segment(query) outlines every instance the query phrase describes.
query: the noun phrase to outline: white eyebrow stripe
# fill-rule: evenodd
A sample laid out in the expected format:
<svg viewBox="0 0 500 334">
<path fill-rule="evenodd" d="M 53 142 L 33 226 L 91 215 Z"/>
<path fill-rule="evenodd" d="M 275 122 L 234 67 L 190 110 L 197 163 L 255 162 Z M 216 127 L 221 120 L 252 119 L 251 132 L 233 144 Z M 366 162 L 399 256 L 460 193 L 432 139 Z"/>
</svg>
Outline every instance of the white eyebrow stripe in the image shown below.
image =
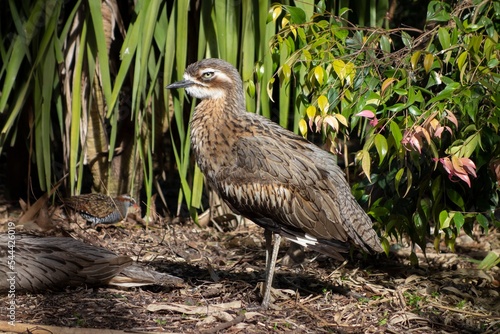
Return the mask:
<svg viewBox="0 0 500 334">
<path fill-rule="evenodd" d="M 223 72 L 221 71 L 217 71 L 217 76 L 219 80 L 230 83 L 231 85 L 233 82 L 233 80 L 227 75 Z"/>
<path fill-rule="evenodd" d="M 219 72 L 218 70 L 211 68 L 206 68 L 201 72 Z"/>
</svg>

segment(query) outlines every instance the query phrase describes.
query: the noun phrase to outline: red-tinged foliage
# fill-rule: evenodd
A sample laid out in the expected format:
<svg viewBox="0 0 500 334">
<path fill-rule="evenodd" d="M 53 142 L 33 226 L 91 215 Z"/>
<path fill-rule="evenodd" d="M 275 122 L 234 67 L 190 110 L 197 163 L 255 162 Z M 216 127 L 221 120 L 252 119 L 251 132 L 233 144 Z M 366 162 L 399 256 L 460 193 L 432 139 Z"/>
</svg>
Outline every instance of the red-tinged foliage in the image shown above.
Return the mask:
<svg viewBox="0 0 500 334">
<path fill-rule="evenodd" d="M 286 21 L 274 41 L 276 60 L 285 58 L 295 77 L 296 115 L 307 115 L 310 126 L 316 125 L 315 132 L 319 131 L 335 145 L 347 141 L 358 142 L 357 146 L 345 145 L 344 156 L 356 156 L 350 170 L 354 194 L 366 207 L 385 237 L 397 239 L 406 234 L 423 249 L 432 235 L 437 246 L 443 240 L 453 250 L 455 238 L 463 231 L 470 233 L 475 224 L 486 231 L 491 226 L 500 226 L 495 216 L 496 209 L 499 205 L 500 164 L 500 111 L 498 104 L 497 79 L 500 75 L 500 63 L 496 46 L 500 30 L 489 18 L 495 15 L 494 7 L 470 4 L 466 9 L 457 4 L 456 7 L 440 1 L 430 1 L 427 10 L 429 25 L 426 31 L 413 39 L 405 29 L 389 31 L 357 28 L 338 18 L 324 13 L 311 22 L 294 22 L 294 15 L 285 15 Z M 346 125 L 334 121 L 333 115 L 341 115 L 350 122 Z M 321 82 L 315 79 L 314 73 L 321 73 Z M 321 109 L 321 116 L 311 112 Z M 345 80 L 348 72 L 350 80 Z"/>
<path fill-rule="evenodd" d="M 456 156 L 452 156 L 452 160 L 448 157 L 440 158 L 439 161 L 442 165 L 445 170 L 448 174 L 449 179 L 454 182 L 459 181 L 454 177 L 457 177 L 461 180 L 465 182 L 471 188 L 471 182 L 469 176 L 470 173 L 473 177 L 477 177 L 476 172 L 476 167 L 474 163 L 471 159 L 465 158 L 457 158 Z"/>
</svg>

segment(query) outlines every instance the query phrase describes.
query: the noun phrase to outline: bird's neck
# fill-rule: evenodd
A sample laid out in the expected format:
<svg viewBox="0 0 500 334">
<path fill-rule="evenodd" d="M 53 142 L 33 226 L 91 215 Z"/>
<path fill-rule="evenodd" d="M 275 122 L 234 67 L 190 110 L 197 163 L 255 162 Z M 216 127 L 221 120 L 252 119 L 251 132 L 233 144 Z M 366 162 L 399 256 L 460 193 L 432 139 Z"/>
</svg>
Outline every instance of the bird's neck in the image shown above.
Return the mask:
<svg viewBox="0 0 500 334">
<path fill-rule="evenodd" d="M 227 103 L 226 99 L 222 98 L 216 99 L 205 99 L 200 101 L 195 109 L 193 116 L 193 121 L 199 118 L 205 121 L 213 120 L 214 121 L 222 121 L 224 114 L 231 108 L 226 107 Z"/>
<path fill-rule="evenodd" d="M 232 155 L 231 152 L 234 142 L 240 139 L 238 135 L 242 116 L 246 113 L 245 107 L 240 102 L 236 102 L 222 98 L 220 99 L 210 99 L 202 100 L 195 109 L 191 122 L 191 140 L 192 146 L 196 160 L 202 172 L 206 175 L 209 180 L 221 167 L 232 163 L 231 159 Z"/>
</svg>

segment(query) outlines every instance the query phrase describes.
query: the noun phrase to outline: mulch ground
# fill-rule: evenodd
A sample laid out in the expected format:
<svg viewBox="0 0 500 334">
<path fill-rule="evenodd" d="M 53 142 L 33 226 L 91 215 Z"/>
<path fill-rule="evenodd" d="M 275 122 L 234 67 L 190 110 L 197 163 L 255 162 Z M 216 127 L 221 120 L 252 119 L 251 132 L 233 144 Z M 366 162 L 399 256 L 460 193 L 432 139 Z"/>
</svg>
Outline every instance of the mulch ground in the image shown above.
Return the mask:
<svg viewBox="0 0 500 334">
<path fill-rule="evenodd" d="M 283 332 L 306 333 L 500 333 L 500 270 L 498 266 L 488 271 L 477 270 L 477 263 L 491 250 L 500 250 L 500 232 L 492 231 L 486 236 L 477 232 L 474 237 L 462 236 L 457 241 L 456 254 L 444 248 L 437 254 L 430 244 L 424 253 L 418 250 L 419 267 L 410 265 L 410 246 L 394 244 L 390 254 L 369 257 L 355 253 L 343 264 L 313 252 L 305 252 L 303 261 L 298 264 L 278 264 L 274 284 L 274 304 L 270 310 L 261 310 L 259 286 L 263 280 L 265 259 L 263 230 L 249 221 L 232 228 L 209 225 L 202 229 L 191 222 L 177 223 L 160 219 L 146 227 L 143 220 L 132 214 L 126 221 L 116 225 L 101 225 L 93 228 L 80 221 L 69 223 L 62 215 L 51 213 L 51 221 L 55 222 L 57 234 L 63 230 L 74 237 L 130 257 L 139 262 L 146 263 L 160 271 L 182 278 L 186 285 L 179 287 L 151 286 L 127 289 L 110 287 L 92 288 L 79 287 L 40 294 L 17 294 L 16 328 L 10 328 L 3 321 L 0 329 L 28 333 L 92 333 L 106 333 L 102 329 L 136 332 L 201 333 L 279 333 Z M 0 220 L 0 231 L 7 221 L 18 219 L 5 209 Z M 7 296 L 0 296 L 1 320 L 6 320 Z M 280 257 L 286 255 L 288 243 L 283 242 Z"/>
</svg>

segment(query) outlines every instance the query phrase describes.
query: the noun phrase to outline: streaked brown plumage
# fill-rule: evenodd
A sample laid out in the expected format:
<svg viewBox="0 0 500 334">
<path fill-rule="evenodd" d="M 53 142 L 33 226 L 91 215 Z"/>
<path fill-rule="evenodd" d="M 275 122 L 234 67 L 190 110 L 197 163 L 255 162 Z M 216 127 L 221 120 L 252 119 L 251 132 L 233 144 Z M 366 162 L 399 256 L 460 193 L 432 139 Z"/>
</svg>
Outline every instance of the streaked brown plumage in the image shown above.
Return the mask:
<svg viewBox="0 0 500 334">
<path fill-rule="evenodd" d="M 118 222 L 125 218 L 129 207 L 135 204 L 135 200 L 127 195 L 120 195 L 115 198 L 102 194 L 95 193 L 73 196 L 63 201 L 66 206 L 76 211 L 86 220 L 94 224 L 110 224 Z"/>
<path fill-rule="evenodd" d="M 188 94 L 201 100 L 194 112 L 191 123 L 191 139 L 195 157 L 209 184 L 234 211 L 252 220 L 266 229 L 266 285 L 262 305 L 266 309 L 270 300 L 270 287 L 280 240 L 280 236 L 338 259 L 343 259 L 342 253 L 348 252 L 350 243 L 366 251 L 382 252 L 382 248 L 369 218 L 352 196 L 350 188 L 341 169 L 337 165 L 333 156 L 301 137 L 283 128 L 266 118 L 246 111 L 242 82 L 239 73 L 231 64 L 219 59 L 206 59 L 190 65 L 185 71 L 184 80 L 167 86 L 167 88 L 185 88 Z M 273 233 L 275 237 L 274 247 L 271 254 L 271 243 Z"/>
<path fill-rule="evenodd" d="M 11 282 L 15 282 L 15 292 L 37 292 L 60 289 L 69 286 L 77 286 L 81 285 L 94 286 L 110 285 L 124 287 L 134 287 L 154 284 L 158 285 L 175 287 L 183 285 L 183 279 L 168 274 L 159 272 L 152 268 L 133 261 L 127 256 L 120 256 L 104 248 L 93 246 L 71 238 L 59 237 L 43 237 L 31 235 L 15 234 L 15 244 L 13 241 L 14 235 L 0 234 L 0 293 L 9 292 Z M 13 251 L 13 257 L 9 257 L 9 251 Z M 12 260 L 16 262 L 8 262 Z"/>
<path fill-rule="evenodd" d="M 8 291 L 10 283 L 8 279 L 14 277 L 16 292 L 25 291 L 41 291 L 49 289 L 59 289 L 67 286 L 90 285 L 99 285 L 106 284 L 116 275 L 132 263 L 132 259 L 127 256 L 120 256 L 104 248 L 93 246 L 71 238 L 59 237 L 44 237 L 15 234 L 15 242 L 6 234 L 0 234 L 0 292 Z M 14 263 L 9 263 L 9 250 L 14 250 L 13 257 Z"/>
</svg>

